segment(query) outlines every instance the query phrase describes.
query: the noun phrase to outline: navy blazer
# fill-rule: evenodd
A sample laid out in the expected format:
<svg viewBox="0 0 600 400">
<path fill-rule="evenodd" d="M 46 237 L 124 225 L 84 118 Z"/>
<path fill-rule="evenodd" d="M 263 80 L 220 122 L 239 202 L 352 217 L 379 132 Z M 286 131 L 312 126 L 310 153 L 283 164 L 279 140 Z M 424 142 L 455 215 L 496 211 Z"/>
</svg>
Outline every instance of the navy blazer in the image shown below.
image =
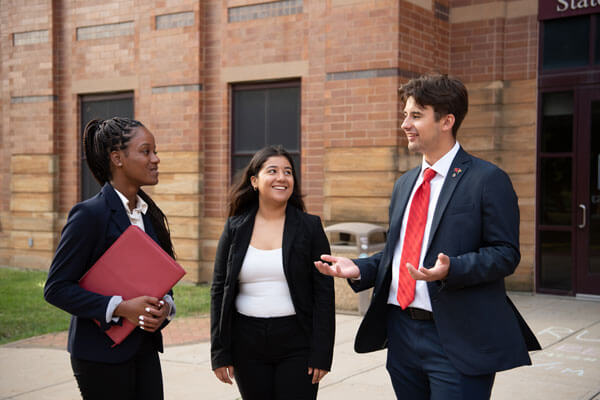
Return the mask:
<svg viewBox="0 0 600 400">
<path fill-rule="evenodd" d="M 335 301 L 333 279 L 319 273 L 314 264 L 322 254 L 329 254 L 330 248 L 319 217 L 305 213 L 291 205 L 287 205 L 282 246 L 284 272 L 299 323 L 310 344 L 309 367 L 330 370 L 333 354 L 335 327 Z M 228 218 L 219 242 L 216 255 L 211 293 L 211 360 L 213 369 L 233 364 L 231 352 L 232 342 L 232 319 L 235 312 L 235 299 L 239 291 L 239 275 L 243 261 L 251 240 L 257 208 L 248 212 Z"/>
<path fill-rule="evenodd" d="M 532 363 L 527 351 L 540 349 L 539 343 L 506 294 L 504 278 L 513 273 L 520 260 L 519 243 L 519 225 L 520 221 L 517 197 L 507 174 L 493 164 L 469 155 L 461 148 L 455 158 L 445 179 L 434 214 L 423 265 L 428 268 L 434 266 L 438 254 L 443 252 L 450 257 L 449 274 L 444 281 L 427 282 L 436 327 L 442 344 L 450 360 L 458 370 L 467 375 L 481 375 Z M 391 266 L 394 250 L 399 239 L 403 215 L 420 171 L 420 166 L 400 176 L 395 184 L 389 210 L 390 225 L 386 245 L 383 251 L 368 258 L 354 260 L 361 272 L 361 280 L 350 284 L 356 292 L 374 286 L 372 301 L 356 336 L 355 345 L 356 352 L 367 352 L 385 348 L 387 343 L 386 317 L 387 303 L 391 279 Z"/>
<path fill-rule="evenodd" d="M 126 361 L 134 356 L 146 335 L 151 335 L 155 347 L 159 352 L 163 350 L 161 330 L 152 333 L 136 329 L 118 346 L 112 347 L 113 341 L 103 332 L 115 323 L 106 323 L 106 310 L 111 297 L 98 294 L 83 289 L 77 284 L 80 279 L 96 261 L 131 224 L 121 200 L 111 185 L 107 182 L 97 195 L 74 206 L 70 212 L 50 268 L 44 291 L 46 301 L 72 314 L 68 339 L 68 349 L 73 357 L 85 360 L 108 363 L 118 363 Z M 144 214 L 143 219 L 146 233 L 158 243 L 150 218 Z M 102 323 L 100 327 L 92 320 L 96 320 Z"/>
</svg>

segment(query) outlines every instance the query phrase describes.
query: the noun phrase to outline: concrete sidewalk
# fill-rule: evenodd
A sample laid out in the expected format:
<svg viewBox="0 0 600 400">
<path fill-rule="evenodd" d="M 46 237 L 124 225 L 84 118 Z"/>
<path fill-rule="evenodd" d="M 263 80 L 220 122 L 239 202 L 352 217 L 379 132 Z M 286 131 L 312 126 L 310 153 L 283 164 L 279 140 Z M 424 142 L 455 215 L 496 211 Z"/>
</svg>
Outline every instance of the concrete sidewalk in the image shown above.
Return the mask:
<svg viewBox="0 0 600 400">
<path fill-rule="evenodd" d="M 511 297 L 541 342 L 543 350 L 531 354 L 535 365 L 498 373 L 492 398 L 496 400 L 529 400 L 534 399 L 557 400 L 600 400 L 600 302 L 553 296 L 510 293 Z M 24 340 L 0 347 L 0 399 L 30 400 L 64 400 L 81 398 L 71 371 L 68 354 L 65 349 L 66 335 L 61 333 Z M 232 400 L 240 398 L 236 388 L 218 382 L 210 370 L 207 318 L 176 319 L 165 331 L 166 351 L 161 357 L 165 384 L 165 397 L 169 400 L 217 400 Z M 393 399 L 394 395 L 385 367 L 385 351 L 368 354 L 354 354 L 352 341 L 362 317 L 338 314 L 337 319 L 337 331 L 333 369 L 322 381 L 319 393 L 320 400 Z"/>
</svg>

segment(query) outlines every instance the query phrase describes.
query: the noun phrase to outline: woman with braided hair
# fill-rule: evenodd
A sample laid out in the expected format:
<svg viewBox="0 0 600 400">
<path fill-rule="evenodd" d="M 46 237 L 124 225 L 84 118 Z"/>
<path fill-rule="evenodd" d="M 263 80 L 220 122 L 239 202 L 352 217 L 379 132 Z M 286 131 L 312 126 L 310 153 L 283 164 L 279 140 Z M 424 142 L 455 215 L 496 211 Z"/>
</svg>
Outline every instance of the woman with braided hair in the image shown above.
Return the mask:
<svg viewBox="0 0 600 400">
<path fill-rule="evenodd" d="M 160 161 L 157 156 L 154 136 L 139 121 L 115 117 L 106 121 L 94 120 L 88 123 L 84 131 L 83 144 L 90 171 L 103 187 L 97 195 L 74 206 L 70 212 L 48 274 L 44 294 L 46 301 L 72 314 L 69 332 L 68 349 L 71 355 L 71 364 L 83 399 L 163 399 L 162 373 L 158 354 L 163 348 L 161 330 L 176 312 L 171 291 L 162 299 L 146 296 L 125 300 L 118 296 L 105 296 L 82 289 L 78 284 L 79 280 L 130 224 L 135 224 L 143 230 L 174 258 L 174 253 L 166 216 L 140 187 L 158 184 L 158 165 Z M 104 331 L 116 324 L 121 324 L 123 318 L 139 326 L 120 344 L 115 347 Z"/>
</svg>

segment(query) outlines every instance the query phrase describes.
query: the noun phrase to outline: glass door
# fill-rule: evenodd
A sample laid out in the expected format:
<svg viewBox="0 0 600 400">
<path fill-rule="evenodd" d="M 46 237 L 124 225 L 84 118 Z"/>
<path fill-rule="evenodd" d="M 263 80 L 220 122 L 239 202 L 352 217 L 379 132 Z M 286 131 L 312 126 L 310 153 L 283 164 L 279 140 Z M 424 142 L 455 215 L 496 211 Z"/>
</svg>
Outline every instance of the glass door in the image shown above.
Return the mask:
<svg viewBox="0 0 600 400">
<path fill-rule="evenodd" d="M 540 130 L 538 146 L 538 185 L 536 265 L 538 291 L 550 293 L 600 295 L 600 88 L 549 91 L 540 93 Z"/>
<path fill-rule="evenodd" d="M 576 239 L 577 245 L 576 263 L 577 293 L 584 294 L 600 295 L 600 88 L 583 90 L 579 96 L 578 141 L 577 162 L 578 166 L 577 187 Z"/>
<path fill-rule="evenodd" d="M 574 195 L 574 91 L 558 91 L 540 93 L 540 124 L 538 168 L 539 174 L 537 196 L 537 281 L 538 290 L 547 292 L 572 293 L 573 281 L 573 254 L 574 238 L 573 219 Z"/>
</svg>

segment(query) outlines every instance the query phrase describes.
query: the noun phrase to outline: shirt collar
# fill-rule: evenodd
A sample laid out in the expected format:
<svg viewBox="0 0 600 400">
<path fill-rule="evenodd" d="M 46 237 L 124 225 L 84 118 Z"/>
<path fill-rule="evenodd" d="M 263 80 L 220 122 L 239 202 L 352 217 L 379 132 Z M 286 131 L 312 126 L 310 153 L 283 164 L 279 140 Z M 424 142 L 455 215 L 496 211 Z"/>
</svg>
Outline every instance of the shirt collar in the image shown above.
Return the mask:
<svg viewBox="0 0 600 400">
<path fill-rule="evenodd" d="M 129 204 L 129 200 L 120 192 L 115 188 L 113 186 L 113 188 L 119 197 L 123 204 L 123 205 L 126 210 L 128 214 L 130 214 L 135 211 L 141 212 L 141 213 L 145 215 L 147 211 L 148 207 L 148 204 L 138 195 L 136 195 L 136 205 L 133 211 L 130 211 Z"/>
<path fill-rule="evenodd" d="M 447 175 L 453 161 L 460 148 L 460 143 L 459 145 L 458 140 L 449 152 L 448 152 L 441 158 L 435 163 L 431 165 L 426 161 L 424 156 L 422 162 L 421 175 L 423 174 L 426 168 L 432 168 L 436 173 L 445 178 L 446 174 Z"/>
</svg>

